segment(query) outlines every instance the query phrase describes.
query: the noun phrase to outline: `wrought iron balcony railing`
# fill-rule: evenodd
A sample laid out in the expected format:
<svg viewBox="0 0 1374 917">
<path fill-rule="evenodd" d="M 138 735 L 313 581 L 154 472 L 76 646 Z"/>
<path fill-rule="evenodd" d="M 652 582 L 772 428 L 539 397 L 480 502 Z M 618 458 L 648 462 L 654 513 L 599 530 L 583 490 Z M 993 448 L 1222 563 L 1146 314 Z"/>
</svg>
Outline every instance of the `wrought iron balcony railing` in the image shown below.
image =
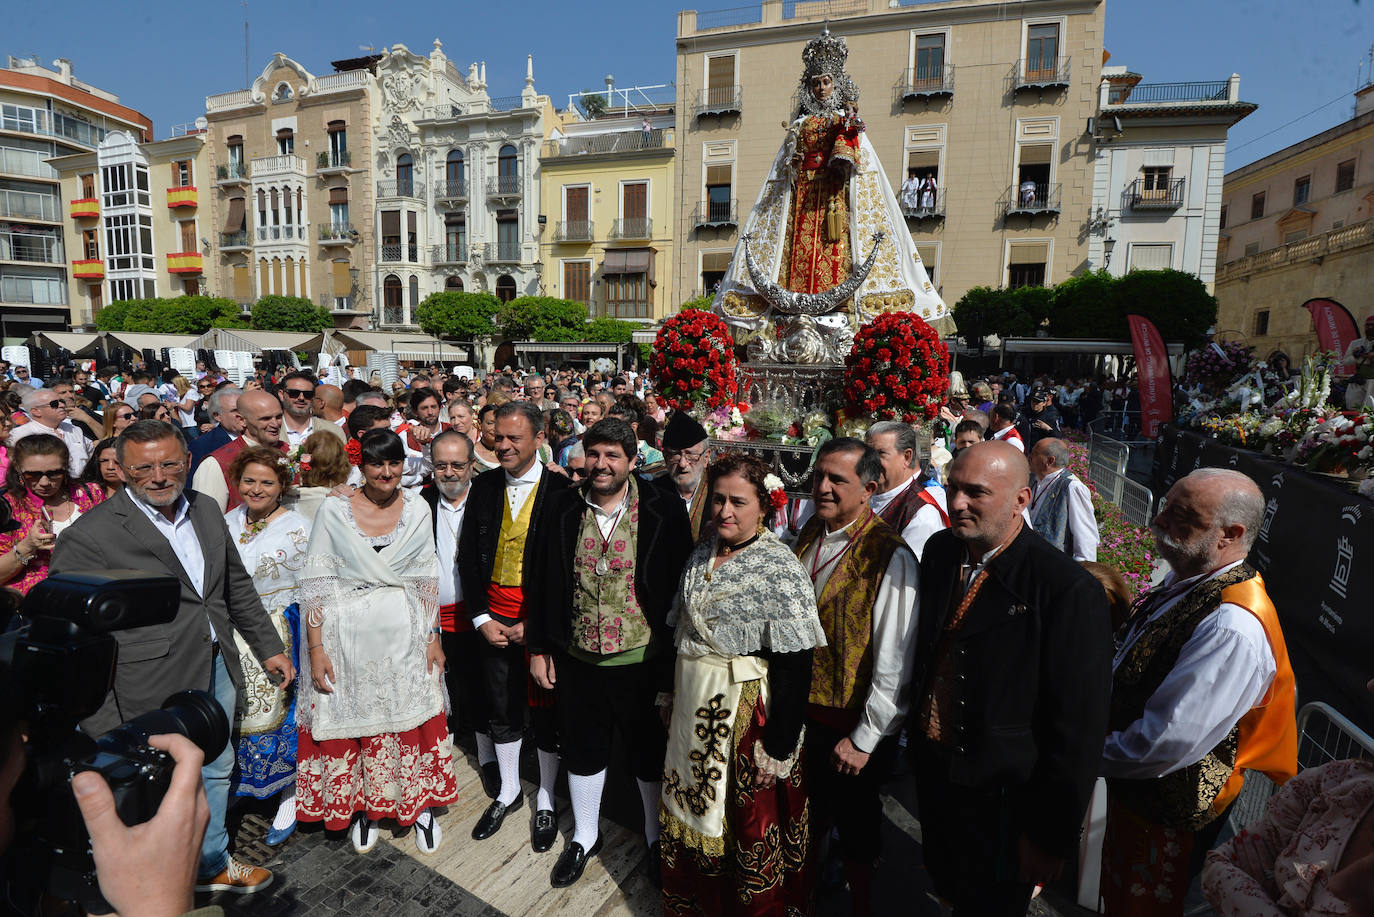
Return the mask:
<svg viewBox="0 0 1374 917">
<path fill-rule="evenodd" d="M 917 192 L 909 197 L 903 193 L 900 203 L 901 209 L 906 218 L 918 220 L 943 218 L 945 214 L 945 193 L 943 189 L 932 193 Z"/>
<path fill-rule="evenodd" d="M 431 253 L 431 263 L 436 264 L 460 264 L 468 262 L 468 249 L 465 243 L 452 242 L 433 245 Z"/>
<path fill-rule="evenodd" d="M 1129 104 L 1175 102 L 1215 102 L 1228 100 L 1229 80 L 1214 81 L 1146 84 L 1140 84 L 1120 91 L 1119 97 L 1110 99 L 1110 104 Z"/>
<path fill-rule="evenodd" d="M 384 262 L 407 262 L 414 263 L 418 262 L 418 245 L 414 243 L 384 243 L 380 248 L 380 260 Z"/>
<path fill-rule="evenodd" d="M 1041 56 L 1018 61 L 1015 73 L 1015 89 L 1036 88 L 1042 89 L 1068 87 L 1071 76 L 1071 56 Z"/>
<path fill-rule="evenodd" d="M 1020 215 L 1032 216 L 1045 213 L 1058 214 L 1061 208 L 1060 200 L 1062 188 L 1060 183 L 1050 184 L 1042 183 L 1024 182 L 1010 187 L 1007 193 L 1005 212 L 1007 216 Z"/>
<path fill-rule="evenodd" d="M 487 260 L 496 263 L 519 263 L 522 259 L 521 245 L 519 243 L 500 242 L 488 244 L 486 254 Z"/>
<path fill-rule="evenodd" d="M 694 110 L 694 117 L 699 117 L 710 114 L 717 115 L 733 113 L 740 113 L 742 109 L 742 87 L 737 85 L 718 87 L 706 88 L 699 91 Z"/>
<path fill-rule="evenodd" d="M 651 218 L 644 217 L 638 218 L 618 219 L 614 221 L 610 238 L 615 239 L 628 240 L 649 239 L 653 237 L 653 222 Z"/>
<path fill-rule="evenodd" d="M 351 155 L 349 150 L 341 150 L 339 151 L 320 151 L 317 155 L 317 172 L 324 172 L 348 169 L 351 165 Z"/>
<path fill-rule="evenodd" d="M 436 199 L 443 201 L 460 201 L 467 200 L 469 196 L 468 183 L 466 179 L 440 179 L 435 182 L 434 191 Z"/>
<path fill-rule="evenodd" d="M 738 225 L 738 199 L 732 199 L 728 201 L 703 201 L 699 203 L 695 211 L 693 222 L 694 228 L 732 226 Z"/>
<path fill-rule="evenodd" d="M 351 224 L 345 223 L 330 223 L 319 226 L 319 242 L 324 245 L 351 245 L 359 240 L 359 234 Z"/>
<path fill-rule="evenodd" d="M 523 191 L 522 176 L 517 175 L 496 175 L 488 178 L 486 190 L 488 196 L 497 197 L 517 197 L 522 195 Z"/>
<path fill-rule="evenodd" d="M 554 241 L 567 242 L 588 242 L 594 240 L 594 225 L 592 221 L 586 220 L 571 220 L 567 221 L 558 221 L 554 232 Z"/>
<path fill-rule="evenodd" d="M 245 230 L 232 233 L 220 233 L 220 249 L 224 251 L 247 249 L 251 247 L 249 233 Z"/>
<path fill-rule="evenodd" d="M 1184 204 L 1184 178 L 1177 178 L 1168 182 L 1166 186 L 1146 187 L 1146 182 L 1142 179 L 1137 179 L 1128 184 L 1125 195 L 1128 205 L 1134 210 L 1176 209 Z"/>
<path fill-rule="evenodd" d="M 217 166 L 216 172 L 217 182 L 227 184 L 241 183 L 248 180 L 250 172 L 250 164 L 246 161 L 232 161 L 227 164 Z"/>
<path fill-rule="evenodd" d="M 399 180 L 386 180 L 377 182 L 377 198 L 407 197 L 416 198 L 417 183 L 412 179 L 403 179 Z"/>
<path fill-rule="evenodd" d="M 941 67 L 926 67 L 908 68 L 895 88 L 898 101 L 943 96 L 952 96 L 954 92 L 954 66 L 947 64 Z"/>
</svg>

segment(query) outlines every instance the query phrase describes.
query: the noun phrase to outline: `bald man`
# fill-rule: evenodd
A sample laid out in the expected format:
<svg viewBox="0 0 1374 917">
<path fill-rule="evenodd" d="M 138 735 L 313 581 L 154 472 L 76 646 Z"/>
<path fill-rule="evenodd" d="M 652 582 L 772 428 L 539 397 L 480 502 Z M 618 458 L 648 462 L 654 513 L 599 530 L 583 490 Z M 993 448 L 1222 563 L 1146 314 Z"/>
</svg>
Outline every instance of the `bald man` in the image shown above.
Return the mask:
<svg viewBox="0 0 1374 917">
<path fill-rule="evenodd" d="M 1108 914 L 1181 914 L 1189 879 L 1198 873 L 1243 783 L 1245 769 L 1260 771 L 1279 784 L 1296 774 L 1295 683 L 1277 613 L 1266 593 L 1263 578 L 1245 561 L 1265 514 L 1265 500 L 1253 480 L 1232 469 L 1202 468 L 1175 482 L 1151 526 L 1158 552 L 1172 568 L 1161 584 L 1136 602 L 1116 652 L 1109 724 L 1101 765 L 1109 790 L 1102 887 Z M 1149 870 L 1144 895 L 1132 894 L 1142 868 Z M 1158 851 L 1147 863 L 1141 859 L 1140 850 Z"/>
<path fill-rule="evenodd" d="M 916 774 L 926 867 L 938 894 L 960 915 L 1024 915 L 1034 885 L 1055 879 L 1077 850 L 1079 830 L 1097 774 L 1111 682 L 1112 639 L 1105 591 L 1088 573 L 1027 526 L 1023 514 L 1031 499 L 1027 458 L 1010 443 L 989 441 L 963 448 L 950 463 L 947 496 L 950 528 L 934 533 L 926 543 L 920 568 L 921 607 L 914 652 L 908 747 Z"/>
<path fill-rule="evenodd" d="M 233 509 L 241 503 L 236 484 L 228 480 L 229 469 L 238 453 L 248 446 L 262 445 L 280 449 L 284 454 L 288 446 L 282 438 L 283 408 L 277 398 L 261 389 L 245 391 L 238 399 L 237 411 L 244 424 L 243 432 L 227 444 L 212 452 L 198 467 L 193 478 L 192 487 L 216 502 L 223 513 Z"/>
<path fill-rule="evenodd" d="M 322 383 L 315 388 L 314 396 L 312 402 L 312 410 L 314 417 L 332 423 L 342 431 L 346 431 L 346 416 L 344 410 L 344 393 L 340 387 L 326 383 Z"/>
</svg>

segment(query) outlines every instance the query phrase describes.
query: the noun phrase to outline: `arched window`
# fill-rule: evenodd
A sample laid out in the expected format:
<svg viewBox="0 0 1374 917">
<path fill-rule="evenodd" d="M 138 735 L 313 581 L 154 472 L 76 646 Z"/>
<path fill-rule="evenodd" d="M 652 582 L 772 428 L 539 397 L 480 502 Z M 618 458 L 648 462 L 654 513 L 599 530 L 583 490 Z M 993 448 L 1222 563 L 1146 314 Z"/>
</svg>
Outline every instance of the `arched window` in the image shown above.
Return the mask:
<svg viewBox="0 0 1374 917">
<path fill-rule="evenodd" d="M 462 195 L 465 176 L 465 167 L 463 155 L 460 150 L 452 150 L 447 154 L 446 165 L 446 183 L 449 196 Z"/>
<path fill-rule="evenodd" d="M 416 321 L 415 310 L 419 303 L 420 295 L 420 290 L 419 281 L 417 275 L 411 274 L 408 282 L 409 294 L 410 317 L 413 324 Z"/>
<path fill-rule="evenodd" d="M 401 196 L 413 196 L 413 157 L 406 152 L 397 157 L 396 168 L 397 194 Z"/>
<path fill-rule="evenodd" d="M 514 145 L 506 144 L 500 148 L 498 158 L 498 190 L 502 193 L 515 193 L 519 191 L 519 164 L 517 151 Z"/>
<path fill-rule="evenodd" d="M 464 285 L 461 277 L 455 276 L 448 276 L 445 281 L 445 289 L 449 291 L 455 291 L 460 292 L 464 290 Z"/>
<path fill-rule="evenodd" d="M 383 299 L 384 311 L 383 320 L 384 324 L 393 325 L 404 324 L 402 283 L 399 277 L 394 274 L 388 274 L 383 280 Z"/>
<path fill-rule="evenodd" d="M 509 302 L 516 296 L 516 285 L 514 279 L 509 275 L 504 274 L 498 277 L 495 287 L 495 294 L 501 302 Z"/>
</svg>

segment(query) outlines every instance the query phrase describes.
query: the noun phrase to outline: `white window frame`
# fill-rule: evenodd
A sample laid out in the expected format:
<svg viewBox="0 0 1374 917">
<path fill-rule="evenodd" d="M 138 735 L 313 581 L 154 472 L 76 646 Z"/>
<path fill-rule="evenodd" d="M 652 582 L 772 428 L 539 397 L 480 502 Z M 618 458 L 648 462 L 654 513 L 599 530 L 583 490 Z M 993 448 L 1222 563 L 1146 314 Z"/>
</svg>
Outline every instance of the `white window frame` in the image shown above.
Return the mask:
<svg viewBox="0 0 1374 917">
<path fill-rule="evenodd" d="M 1019 80 L 1025 77 L 1024 64 L 1027 58 L 1029 30 L 1032 26 L 1053 24 L 1058 26 L 1058 46 L 1056 58 L 1056 65 L 1058 57 L 1072 57 L 1065 52 L 1067 45 L 1067 32 L 1068 16 L 1023 18 L 1021 22 L 1020 49 L 1017 60 L 1021 62 L 1021 71 L 1016 75 Z"/>
<path fill-rule="evenodd" d="M 568 222 L 567 192 L 571 189 L 582 188 L 587 189 L 587 211 L 586 218 L 588 222 L 592 222 L 593 200 L 594 191 L 590 182 L 576 182 L 562 185 L 560 194 L 561 202 L 562 221 Z"/>
<path fill-rule="evenodd" d="M 738 141 L 734 139 L 705 141 L 702 145 L 702 158 L 700 180 L 699 200 L 704 203 L 708 201 L 707 192 L 706 175 L 710 166 L 731 165 L 731 199 L 738 199 L 738 184 L 739 178 L 735 168 L 738 163 Z M 725 152 L 713 158 L 710 150 L 714 146 L 728 151 L 728 159 Z"/>
<path fill-rule="evenodd" d="M 1047 184 L 1051 187 L 1057 183 L 1057 173 L 1059 145 L 1059 118 L 1055 116 L 1036 118 L 1018 118 L 1013 139 L 1014 145 L 1011 179 L 1011 185 L 1019 185 L 1020 179 L 1019 170 L 1021 162 L 1022 146 L 1049 144 L 1051 151 L 1049 160 L 1050 174 Z M 1038 123 L 1052 123 L 1053 129 L 1051 136 L 1033 136 L 1027 137 L 1025 132 L 1027 127 Z"/>
<path fill-rule="evenodd" d="M 910 153 L 938 150 L 939 155 L 938 164 L 937 191 L 943 191 L 947 181 L 946 162 L 948 127 L 944 122 L 936 124 L 907 124 L 902 132 L 903 145 L 901 155 L 901 170 L 894 188 L 899 189 L 906 180 Z M 938 141 L 920 139 L 912 140 L 914 132 L 931 131 L 938 135 Z"/>
<path fill-rule="evenodd" d="M 723 284 L 728 277 L 729 257 L 733 255 L 733 248 L 713 248 L 711 249 L 700 249 L 697 253 L 697 263 L 695 277 L 696 282 L 700 284 L 704 267 L 704 256 L 708 254 L 725 254 L 727 257 L 727 269 L 725 274 L 722 279 Z M 709 294 L 713 291 L 703 289 L 703 293 Z"/>
<path fill-rule="evenodd" d="M 646 185 L 645 198 L 645 209 L 646 219 L 652 220 L 652 184 L 651 179 L 647 178 L 636 178 L 620 179 L 618 182 L 617 219 L 624 220 L 624 189 L 627 184 L 642 184 Z M 732 189 L 734 184 L 734 177 L 732 168 Z"/>
<path fill-rule="evenodd" d="M 588 303 L 594 302 L 596 289 L 595 272 L 593 258 L 567 258 L 559 260 L 559 292 L 560 298 L 567 298 L 566 266 L 575 263 L 586 264 L 588 268 Z"/>
<path fill-rule="evenodd" d="M 733 57 L 734 77 L 731 85 L 742 86 L 740 70 L 740 48 L 703 53 L 702 64 L 702 89 L 710 88 L 709 79 L 710 61 L 716 58 Z"/>
<path fill-rule="evenodd" d="M 1133 241 L 1128 244 L 1126 267 L 1126 272 L 1133 270 L 1152 270 L 1158 268 L 1136 268 L 1134 262 L 1135 250 L 1139 247 L 1152 248 L 1165 247 L 1169 249 L 1168 269 L 1172 269 L 1174 265 L 1174 257 L 1176 246 L 1175 242 L 1163 242 Z"/>
<path fill-rule="evenodd" d="M 922 264 L 928 266 L 933 264 L 936 274 L 932 284 L 937 290 L 942 286 L 943 276 L 941 263 L 942 249 L 942 242 L 934 240 L 918 240 L 913 238 L 913 246 L 917 249 L 918 255 L 920 247 L 933 247 L 935 256 L 933 261 L 921 257 Z"/>
<path fill-rule="evenodd" d="M 908 68 L 914 76 L 916 61 L 917 39 L 922 36 L 941 34 L 944 38 L 944 66 L 948 67 L 951 63 L 952 27 L 940 27 L 911 29 L 909 35 L 909 45 L 907 57 Z"/>
<path fill-rule="evenodd" d="M 1001 275 L 1003 288 L 1009 288 L 1010 270 L 1011 266 L 1010 253 L 1012 248 L 1025 245 L 1040 244 L 1047 244 L 1046 255 L 1044 284 L 1046 288 L 1052 287 L 1055 282 L 1053 275 L 1054 253 L 1054 237 L 1008 237 L 1004 243 L 1004 249 Z"/>
</svg>

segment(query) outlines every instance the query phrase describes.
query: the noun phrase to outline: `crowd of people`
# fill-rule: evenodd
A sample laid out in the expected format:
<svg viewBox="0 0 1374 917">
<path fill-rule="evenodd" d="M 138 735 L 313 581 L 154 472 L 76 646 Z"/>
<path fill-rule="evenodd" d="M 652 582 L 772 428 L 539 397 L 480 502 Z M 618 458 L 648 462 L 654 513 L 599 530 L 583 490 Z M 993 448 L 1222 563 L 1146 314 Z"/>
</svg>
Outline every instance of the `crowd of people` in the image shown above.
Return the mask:
<svg viewBox="0 0 1374 917">
<path fill-rule="evenodd" d="M 47 576 L 85 569 L 162 571 L 181 582 L 180 610 L 171 624 L 122 632 L 113 689 L 83 729 L 97 735 L 188 687 L 211 692 L 234 726 L 230 746 L 201 768 L 208 816 L 195 871 L 195 890 L 253 893 L 270 885 L 271 872 L 232 855 L 226 817 L 234 796 L 275 805 L 267 844 L 283 844 L 303 821 L 343 834 L 360 855 L 374 848 L 382 822 L 409 829 L 417 852 L 431 855 L 455 829 L 481 844 L 528 802 L 530 845 L 538 853 L 558 845 L 556 776 L 565 771 L 574 826 L 543 880 L 573 886 L 604 845 L 599 809 L 617 746 L 642 803 L 647 868 L 669 914 L 802 914 L 825 889 L 847 885 L 853 913 L 872 914 L 874 875 L 882 859 L 882 789 L 904 755 L 915 782 L 926 869 L 937 894 L 957 914 L 1024 914 L 1034 890 L 1077 871 L 1080 833 L 1096 779 L 1109 784 L 1102 890 L 1107 914 L 1178 914 L 1249 768 L 1282 783 L 1297 772 L 1293 677 L 1276 613 L 1246 556 L 1265 512 L 1258 487 L 1237 471 L 1201 468 L 1174 484 L 1151 528 L 1169 573 L 1138 599 L 1097 558 L 1098 532 L 1087 487 L 1070 471 L 1065 433 L 1116 407 L 1115 382 L 954 378 L 929 448 L 906 423 L 873 423 L 862 438 L 831 438 L 816 451 L 809 498 L 789 495 L 764 460 L 723 448 L 687 413 L 666 411 L 642 376 L 558 369 L 470 378 L 435 369 L 407 371 L 391 387 L 355 378 L 337 387 L 304 370 L 263 372 L 238 387 L 203 365 L 195 376 L 74 368 L 42 382 L 17 365 L 5 380 L 5 499 L 13 521 L 0 538 L 0 584 L 24 593 Z M 1340 864 L 1309 884 L 1351 904 L 1374 855 L 1366 814 Z M 458 798 L 457 760 L 471 755 L 490 801 L 474 825 L 458 825 L 444 811 Z M 1230 871 L 1207 886 L 1223 899 L 1254 857 L 1235 841 L 1208 868 Z M 1344 771 L 1306 786 L 1300 801 L 1369 778 Z M 538 784 L 530 800 L 521 781 L 521 757 L 532 758 Z"/>
</svg>

